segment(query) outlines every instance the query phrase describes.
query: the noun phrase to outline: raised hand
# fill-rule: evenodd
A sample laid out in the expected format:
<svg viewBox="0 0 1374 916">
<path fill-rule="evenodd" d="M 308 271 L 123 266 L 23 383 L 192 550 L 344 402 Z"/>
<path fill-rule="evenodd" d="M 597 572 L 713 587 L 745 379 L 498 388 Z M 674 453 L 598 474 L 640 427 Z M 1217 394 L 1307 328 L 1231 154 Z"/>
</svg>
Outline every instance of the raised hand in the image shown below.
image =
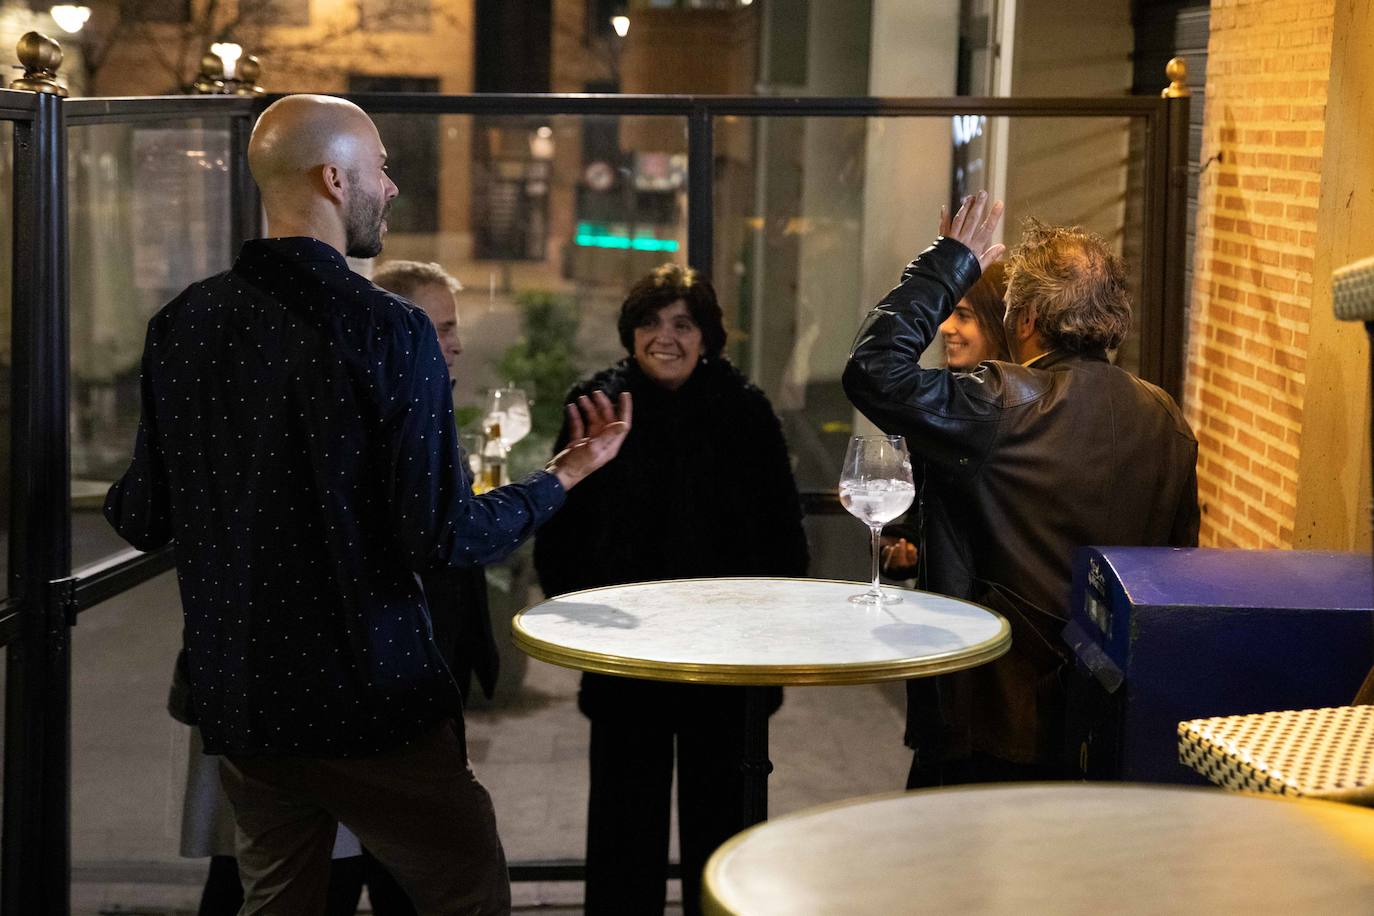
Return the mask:
<svg viewBox="0 0 1374 916">
<path fill-rule="evenodd" d="M 978 259 L 981 268 L 985 269 L 1004 255 L 1007 246 L 1000 244 L 992 244 L 993 235 L 1002 217 L 1004 206 L 1002 201 L 994 201 L 989 207 L 987 191 L 981 191 L 975 196 L 965 197 L 957 213 L 952 218 L 943 204 L 940 209 L 940 235 L 959 241 L 971 250 Z"/>
<path fill-rule="evenodd" d="M 604 392 L 598 391 L 591 396 L 581 396 L 576 403 L 567 405 L 570 435 L 568 446 L 547 465 L 547 470 L 556 475 L 565 489 L 569 489 L 615 457 L 631 427 L 632 415 L 632 400 L 629 392 L 622 392 L 617 406 L 613 404 Z"/>
</svg>

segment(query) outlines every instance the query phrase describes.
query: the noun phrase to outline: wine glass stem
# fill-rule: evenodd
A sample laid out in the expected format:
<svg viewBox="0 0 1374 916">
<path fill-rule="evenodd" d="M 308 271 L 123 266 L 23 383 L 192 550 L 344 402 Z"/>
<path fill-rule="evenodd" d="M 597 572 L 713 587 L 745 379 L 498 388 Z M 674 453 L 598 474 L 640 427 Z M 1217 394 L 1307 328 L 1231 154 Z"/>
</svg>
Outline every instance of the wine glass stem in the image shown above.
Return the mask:
<svg viewBox="0 0 1374 916">
<path fill-rule="evenodd" d="M 881 527 L 871 527 L 871 575 L 873 594 L 881 597 L 880 582 L 880 549 Z"/>
</svg>

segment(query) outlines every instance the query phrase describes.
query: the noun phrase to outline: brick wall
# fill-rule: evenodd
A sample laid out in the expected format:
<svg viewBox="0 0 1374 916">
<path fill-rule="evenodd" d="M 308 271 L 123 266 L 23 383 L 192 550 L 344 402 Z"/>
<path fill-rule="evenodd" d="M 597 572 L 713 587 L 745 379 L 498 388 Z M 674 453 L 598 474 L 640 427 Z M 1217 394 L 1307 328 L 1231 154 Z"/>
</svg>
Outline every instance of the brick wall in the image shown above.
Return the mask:
<svg viewBox="0 0 1374 916">
<path fill-rule="evenodd" d="M 1213 0 L 1208 57 L 1203 157 L 1221 156 L 1206 166 L 1201 182 L 1185 398 L 1185 408 L 1199 440 L 1199 494 L 1203 507 L 1203 545 L 1286 548 L 1293 545 L 1303 413 L 1326 96 L 1332 41 L 1333 0 Z"/>
</svg>

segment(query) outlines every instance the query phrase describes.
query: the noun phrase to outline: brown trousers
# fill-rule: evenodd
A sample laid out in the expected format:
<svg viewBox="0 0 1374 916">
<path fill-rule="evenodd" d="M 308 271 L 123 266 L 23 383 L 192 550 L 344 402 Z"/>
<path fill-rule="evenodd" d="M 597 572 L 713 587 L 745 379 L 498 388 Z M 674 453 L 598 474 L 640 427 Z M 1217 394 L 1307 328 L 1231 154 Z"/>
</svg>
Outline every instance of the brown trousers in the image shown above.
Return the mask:
<svg viewBox="0 0 1374 916">
<path fill-rule="evenodd" d="M 336 822 L 344 823 L 401 884 L 422 916 L 484 916 L 510 913 L 509 881 L 490 797 L 468 766 L 461 724 L 443 723 L 403 747 L 380 755 L 342 759 L 263 757 L 224 757 L 220 777 L 236 814 L 237 856 L 246 899 L 239 916 L 309 916 L 324 912 Z"/>
</svg>

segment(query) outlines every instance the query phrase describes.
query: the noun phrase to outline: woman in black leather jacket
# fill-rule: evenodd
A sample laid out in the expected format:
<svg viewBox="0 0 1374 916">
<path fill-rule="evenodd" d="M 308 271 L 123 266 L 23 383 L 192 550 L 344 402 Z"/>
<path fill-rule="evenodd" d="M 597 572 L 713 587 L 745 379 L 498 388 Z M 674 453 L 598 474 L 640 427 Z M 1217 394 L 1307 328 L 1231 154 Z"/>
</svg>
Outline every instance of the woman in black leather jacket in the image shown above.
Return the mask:
<svg viewBox="0 0 1374 916">
<path fill-rule="evenodd" d="M 546 595 L 623 583 L 692 577 L 805 575 L 808 559 L 800 505 L 780 424 L 765 396 L 721 355 L 727 337 L 712 286 L 682 267 L 667 264 L 634 285 L 620 312 L 619 333 L 629 357 L 574 387 L 568 401 L 601 389 L 614 400 L 622 390 L 633 393 L 636 421 L 617 458 L 570 494 L 564 507 L 536 536 L 535 564 Z M 671 786 L 676 747 L 684 914 L 699 913 L 699 879 L 709 852 L 744 826 L 739 808 L 744 703 L 742 688 L 661 683 L 585 673 L 578 704 L 592 722 L 586 904 L 587 914 L 661 914 L 666 892 Z M 556 453 L 568 440 L 566 428 L 555 446 Z"/>
<path fill-rule="evenodd" d="M 919 499 L 902 524 L 891 526 L 892 544 L 884 574 L 893 579 L 915 579 L 917 587 L 952 597 L 971 598 L 972 565 L 967 536 L 946 504 L 944 493 L 948 482 L 936 471 L 923 465 Z M 929 679 L 913 679 L 906 683 L 907 711 L 904 741 L 914 754 L 906 785 L 908 789 L 939 785 L 958 777 L 959 769 L 950 764 L 969 755 L 969 740 L 953 723 L 966 721 L 967 688 L 958 674 Z M 946 368 L 955 372 L 971 372 L 986 360 L 1008 361 L 1010 356 L 1003 320 L 1007 284 L 1005 264 L 990 264 L 938 328 L 944 343 Z M 919 453 L 918 443 L 913 443 L 912 453 Z"/>
</svg>

